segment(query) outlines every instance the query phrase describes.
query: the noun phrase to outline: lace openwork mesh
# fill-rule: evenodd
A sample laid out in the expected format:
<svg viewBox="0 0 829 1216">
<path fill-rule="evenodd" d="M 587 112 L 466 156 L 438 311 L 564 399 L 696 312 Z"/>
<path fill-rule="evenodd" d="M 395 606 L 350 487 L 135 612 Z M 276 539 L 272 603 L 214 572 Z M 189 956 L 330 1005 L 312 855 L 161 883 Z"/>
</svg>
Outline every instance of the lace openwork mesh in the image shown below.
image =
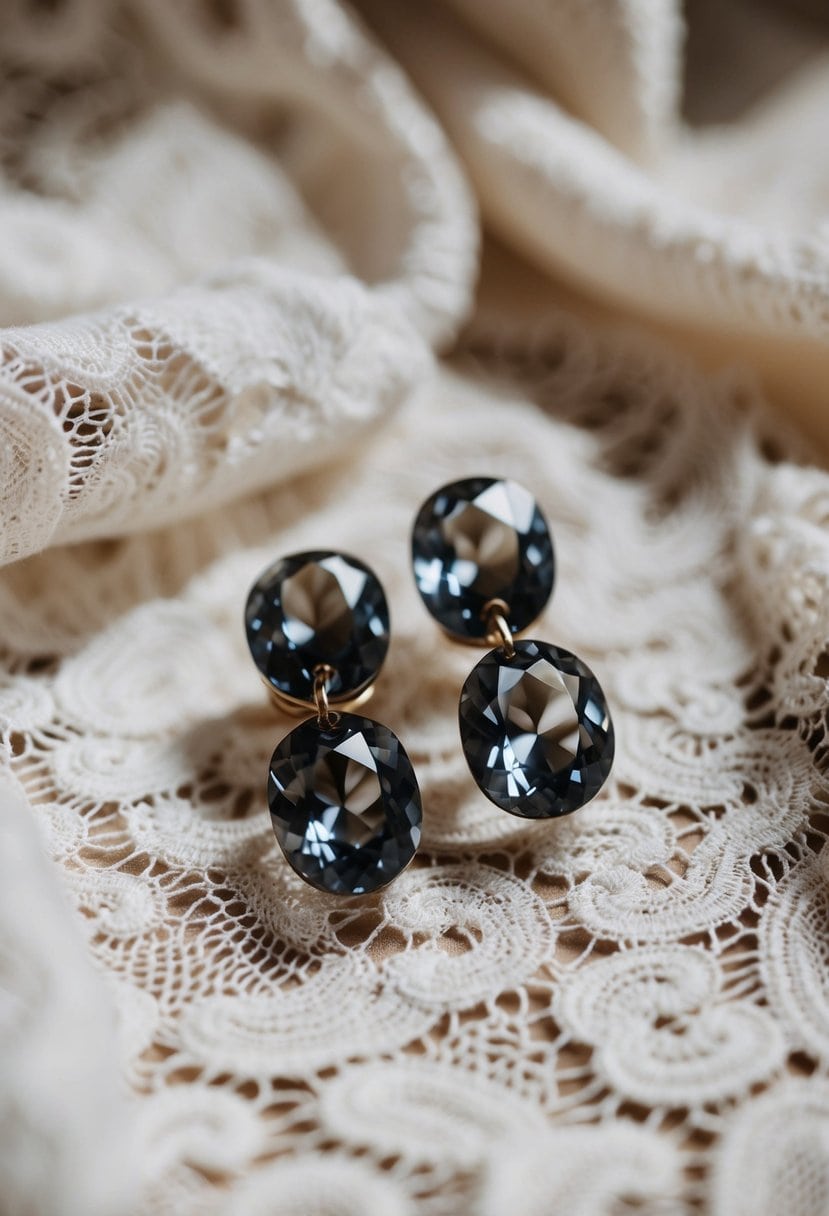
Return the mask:
<svg viewBox="0 0 829 1216">
<path fill-rule="evenodd" d="M 5 1058 L 0 1099 L 0 1160 L 9 1212 L 331 1215 L 615 1213 L 819 1216 L 829 1208 L 829 825 L 826 728 L 829 621 L 829 479 L 765 403 L 749 372 L 710 376 L 642 336 L 609 333 L 552 307 L 531 323 L 479 311 L 438 366 L 428 344 L 448 341 L 469 305 L 477 227 L 469 193 L 435 122 L 346 11 L 326 4 L 167 6 L 159 2 L 113 8 L 75 2 L 51 14 L 22 8 L 9 23 L 2 102 L 3 222 L 14 237 L 0 254 L 2 301 L 0 427 L 3 437 L 0 712 L 5 873 L 0 903 Z M 360 554 L 382 577 L 392 610 L 393 642 L 369 712 L 400 735 L 418 771 L 425 811 L 423 847 L 413 868 L 376 897 L 336 902 L 302 885 L 278 853 L 265 809 L 264 771 L 275 741 L 293 725 L 269 704 L 246 651 L 241 615 L 249 583 L 276 554 L 323 545 Z M 576 650 L 598 674 L 614 710 L 618 759 L 602 796 L 575 816 L 551 825 L 514 820 L 483 800 L 468 774 L 457 742 L 457 690 L 477 654 L 443 640 L 420 606 L 408 568 L 408 533 L 416 506 L 442 481 L 479 473 L 513 476 L 534 491 L 554 526 L 559 572 L 553 601 L 530 633 Z M 342 185 L 361 224 L 341 232 L 318 169 L 357 154 L 338 102 L 381 141 Z M 42 207 L 55 237 L 40 259 L 26 236 Z M 269 132 L 317 218 L 262 149 Z M 384 201 L 363 217 L 359 189 Z M 183 78 L 202 109 L 175 96 Z M 373 253 L 368 231 L 387 214 Z"/>
</svg>

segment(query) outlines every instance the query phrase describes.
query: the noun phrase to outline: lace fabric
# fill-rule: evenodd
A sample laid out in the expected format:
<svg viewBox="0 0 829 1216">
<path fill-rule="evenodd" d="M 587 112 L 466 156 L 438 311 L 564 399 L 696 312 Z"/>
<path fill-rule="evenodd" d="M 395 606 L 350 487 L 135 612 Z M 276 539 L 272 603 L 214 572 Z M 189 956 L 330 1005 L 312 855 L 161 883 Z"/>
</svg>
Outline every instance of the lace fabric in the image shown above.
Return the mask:
<svg viewBox="0 0 829 1216">
<path fill-rule="evenodd" d="M 768 408 L 750 370 L 710 375 L 654 340 L 566 314 L 550 299 L 532 320 L 512 317 L 507 297 L 468 321 L 478 228 L 470 193 L 437 124 L 356 20 L 335 5 L 242 5 L 220 37 L 223 7 L 135 5 L 111 12 L 88 1 L 48 18 L 20 8 L 5 46 L 3 213 L 15 238 L 5 252 L 0 420 L 5 435 L 0 590 L 5 884 L 0 889 L 3 1026 L 0 1163 L 8 1211 L 55 1213 L 528 1213 L 820 1213 L 829 1205 L 829 1004 L 826 690 L 829 482 L 800 438 Z M 370 710 L 404 739 L 424 794 L 424 840 L 418 860 L 392 887 L 370 899 L 336 902 L 302 885 L 279 855 L 264 806 L 264 775 L 273 744 L 292 725 L 268 704 L 245 647 L 241 614 L 249 583 L 275 554 L 324 544 L 357 552 L 378 570 L 392 605 L 393 643 Z M 456 694 L 476 652 L 445 642 L 422 610 L 408 570 L 407 535 L 416 506 L 442 481 L 491 470 L 529 485 L 553 523 L 559 568 L 554 599 L 531 633 L 583 654 L 609 693 L 619 740 L 612 778 L 595 803 L 558 824 L 527 823 L 502 814 L 476 791 L 457 744 Z M 637 92 L 651 72 L 620 61 L 609 78 L 627 101 L 614 117 L 598 93 L 581 136 L 592 146 L 597 131 L 636 157 L 669 125 L 670 87 Z M 41 280 L 23 232 L 44 230 L 40 207 L 56 225 L 53 272 Z M 642 49 L 670 77 L 677 11 L 665 5 L 665 29 Z M 596 6 L 565 7 L 582 55 Z M 324 198 L 336 160 L 364 164 Z M 635 45 L 639 6 L 618 4 L 617 17 Z M 735 297 L 753 298 L 724 239 Z M 493 197 L 457 141 L 486 210 Z M 414 32 L 396 49 L 406 66 L 418 47 Z M 527 40 L 516 5 L 511 54 Z M 431 357 L 463 325 L 450 356 Z M 262 144 L 277 141 L 281 172 Z"/>
</svg>

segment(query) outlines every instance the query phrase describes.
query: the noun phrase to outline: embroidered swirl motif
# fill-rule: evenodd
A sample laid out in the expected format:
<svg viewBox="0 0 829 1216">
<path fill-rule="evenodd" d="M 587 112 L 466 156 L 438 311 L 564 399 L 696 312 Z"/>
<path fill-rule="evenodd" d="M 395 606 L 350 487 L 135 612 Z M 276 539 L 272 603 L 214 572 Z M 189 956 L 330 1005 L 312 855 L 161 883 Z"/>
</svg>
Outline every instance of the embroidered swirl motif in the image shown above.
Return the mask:
<svg viewBox="0 0 829 1216">
<path fill-rule="evenodd" d="M 45 726 L 52 720 L 54 713 L 54 703 L 50 690 L 43 680 L 36 680 L 19 674 L 12 678 L 0 674 L 0 728 L 11 729 L 21 732 L 31 732 Z"/>
<path fill-rule="evenodd" d="M 522 1198 L 522 1212 L 529 1216 L 545 1216 L 552 1211 L 565 1211 L 582 1216 L 609 1211 L 620 1196 L 635 1209 L 646 1211 L 678 1210 L 681 1185 L 679 1154 L 671 1139 L 622 1121 L 605 1125 L 548 1128 L 541 1136 L 532 1131 L 525 1137 L 516 1135 L 503 1152 L 493 1154 L 488 1163 L 488 1178 L 481 1210 L 483 1216 L 498 1216 L 509 1209 L 518 1193 Z"/>
<path fill-rule="evenodd" d="M 773 1216 L 782 1211 L 804 1213 L 825 1211 L 829 1202 L 829 1084 L 824 1077 L 807 1079 L 787 1078 L 732 1115 L 726 1123 L 722 1140 L 715 1152 L 710 1203 L 713 1216 Z"/>
<path fill-rule="evenodd" d="M 204 619 L 195 633 L 191 608 L 163 602 L 142 606 L 115 623 L 64 664 L 55 683 L 55 696 L 63 711 L 87 731 L 130 737 L 155 737 L 195 719 L 200 719 L 228 709 L 229 673 L 236 671 L 228 638 Z M 176 681 L 170 681 L 170 658 L 175 655 Z"/>
<path fill-rule="evenodd" d="M 224 1090 L 202 1086 L 174 1088 L 155 1095 L 148 1102 L 143 1121 L 146 1150 L 158 1155 L 162 1174 L 164 1167 L 182 1161 L 197 1168 L 221 1172 L 239 1171 L 266 1143 L 266 1131 L 254 1108 L 242 1098 Z"/>
<path fill-rule="evenodd" d="M 69 881 L 79 906 L 87 918 L 89 931 L 112 942 L 127 941 L 152 931 L 162 923 L 164 912 L 163 894 L 136 876 L 111 870 L 90 870 L 79 873 L 70 872 Z"/>
<path fill-rule="evenodd" d="M 714 907 L 725 916 L 735 916 L 748 900 L 751 884 L 749 862 L 731 842 L 725 828 L 715 825 L 689 857 L 681 875 L 657 885 L 651 882 L 645 872 L 623 864 L 592 874 L 571 893 L 570 905 L 582 924 L 597 936 L 613 938 L 620 934 L 629 941 L 669 941 L 701 930 L 709 922 Z"/>
<path fill-rule="evenodd" d="M 434 1162 L 436 1144 L 443 1160 L 458 1169 L 472 1169 L 489 1159 L 516 1126 L 522 1126 L 528 1136 L 541 1135 L 545 1128 L 544 1115 L 530 1103 L 522 1100 L 508 1088 L 471 1073 L 462 1074 L 447 1064 L 409 1059 L 397 1062 L 367 1063 L 344 1071 L 322 1089 L 319 1118 L 324 1131 L 348 1143 L 371 1145 L 381 1156 L 402 1156 L 414 1162 Z"/>
<path fill-rule="evenodd" d="M 411 1216 L 415 1209 L 402 1188 L 390 1177 L 385 1176 L 363 1161 L 331 1156 L 322 1156 L 317 1158 L 274 1163 L 260 1171 L 240 1187 L 222 1210 L 222 1216 L 232 1216 L 240 1210 L 253 1216 L 305 1216 L 310 1211 L 341 1216 Z"/>
<path fill-rule="evenodd" d="M 270 826 L 263 817 L 223 820 L 218 820 L 195 813 L 192 804 L 180 799 L 167 797 L 154 799 L 153 804 L 139 803 L 124 810 L 124 818 L 131 838 L 136 848 L 175 866 L 191 868 L 206 868 L 212 866 L 239 868 L 249 864 L 273 847 L 273 838 Z"/>
<path fill-rule="evenodd" d="M 540 871 L 565 876 L 572 880 L 598 874 L 624 865 L 632 871 L 643 872 L 652 866 L 666 863 L 673 854 L 677 844 L 676 830 L 669 816 L 652 808 L 618 804 L 603 800 L 597 805 L 588 805 L 579 814 L 555 824 L 554 830 L 541 835 L 533 848 L 534 860 Z"/>
<path fill-rule="evenodd" d="M 636 1101 L 680 1107 L 708 1104 L 748 1090 L 752 1084 L 772 1073 L 782 1060 L 785 1044 L 776 1023 L 763 1008 L 745 1003 L 731 1004 L 724 998 L 722 974 L 714 956 L 695 947 L 661 946 L 626 951 L 576 971 L 560 986 L 554 999 L 555 1014 L 577 1039 L 593 1046 L 596 1070 L 607 1082 Z"/>
<path fill-rule="evenodd" d="M 813 1053 L 824 1063 L 829 1062 L 829 1023 L 826 1012 L 829 1001 L 829 943 L 825 932 L 829 913 L 829 847 L 825 846 L 820 856 L 796 866 L 776 887 L 763 911 L 760 930 L 763 949 L 763 970 L 772 1009 L 785 1023 L 792 1041 L 799 1048 Z"/>
<path fill-rule="evenodd" d="M 246 1075 L 268 1077 L 276 1060 L 281 1073 L 301 1077 L 309 1070 L 342 1063 L 354 1056 L 372 1055 L 397 1048 L 426 1033 L 433 1021 L 431 1014 L 395 992 L 389 985 L 381 985 L 379 975 L 365 957 L 351 955 L 329 958 L 299 983 L 280 985 L 274 990 L 258 995 L 228 997 L 219 995 L 204 998 L 184 1011 L 179 1030 L 183 1052 L 202 1062 L 217 1063 Z M 331 1008 L 337 1009 L 337 1034 L 333 1037 L 328 1031 Z"/>
<path fill-rule="evenodd" d="M 438 871 L 407 872 L 383 897 L 390 923 L 407 939 L 408 948 L 386 960 L 383 970 L 386 981 L 411 1000 L 433 1009 L 468 1007 L 519 985 L 535 972 L 550 951 L 554 931 L 544 904 L 521 881 L 483 865 L 442 866 Z M 444 936 L 451 932 L 449 943 Z"/>
</svg>

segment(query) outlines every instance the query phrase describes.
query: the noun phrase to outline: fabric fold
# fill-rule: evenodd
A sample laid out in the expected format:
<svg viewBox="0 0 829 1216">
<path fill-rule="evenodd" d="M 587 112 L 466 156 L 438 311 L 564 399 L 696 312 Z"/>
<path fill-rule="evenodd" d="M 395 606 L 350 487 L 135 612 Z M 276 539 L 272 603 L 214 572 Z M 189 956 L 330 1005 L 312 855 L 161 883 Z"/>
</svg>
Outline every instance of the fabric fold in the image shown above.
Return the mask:
<svg viewBox="0 0 829 1216">
<path fill-rule="evenodd" d="M 4 466 L 0 486 L 0 559 L 12 561 L 52 544 L 155 527 L 195 513 L 325 462 L 396 408 L 430 369 L 429 350 L 400 312 L 352 278 L 317 278 L 251 261 L 216 273 L 205 285 L 183 288 L 157 301 L 124 306 L 105 313 L 0 333 L 0 423 Z"/>
</svg>

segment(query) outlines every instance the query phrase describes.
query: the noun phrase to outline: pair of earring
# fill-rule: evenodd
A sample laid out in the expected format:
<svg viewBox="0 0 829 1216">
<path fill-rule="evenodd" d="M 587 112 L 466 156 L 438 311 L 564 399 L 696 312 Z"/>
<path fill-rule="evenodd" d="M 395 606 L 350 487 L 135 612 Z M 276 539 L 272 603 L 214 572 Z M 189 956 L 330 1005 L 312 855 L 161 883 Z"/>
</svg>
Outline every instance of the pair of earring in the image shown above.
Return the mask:
<svg viewBox="0 0 829 1216">
<path fill-rule="evenodd" d="M 249 593 L 245 615 L 248 644 L 259 672 L 282 706 L 314 714 L 278 742 L 269 766 L 268 798 L 275 835 L 290 865 L 306 881 L 323 891 L 351 896 L 377 890 L 394 879 L 412 861 L 420 841 L 422 810 L 417 778 L 404 747 L 390 728 L 358 714 L 385 659 L 389 642 L 389 610 L 381 584 L 366 564 L 339 552 L 312 551 L 285 557 L 264 571 Z M 455 482 L 432 494 L 418 512 L 411 537 L 415 584 L 427 609 L 452 639 L 493 648 L 477 663 L 462 687 L 459 709 L 460 738 L 470 771 L 482 792 L 503 811 L 528 819 L 554 818 L 574 812 L 595 796 L 611 771 L 615 736 L 605 697 L 593 673 L 577 656 L 548 642 L 515 638 L 542 612 L 552 592 L 555 568 L 552 538 L 544 516 L 530 492 L 512 481 L 477 477 Z"/>
</svg>

